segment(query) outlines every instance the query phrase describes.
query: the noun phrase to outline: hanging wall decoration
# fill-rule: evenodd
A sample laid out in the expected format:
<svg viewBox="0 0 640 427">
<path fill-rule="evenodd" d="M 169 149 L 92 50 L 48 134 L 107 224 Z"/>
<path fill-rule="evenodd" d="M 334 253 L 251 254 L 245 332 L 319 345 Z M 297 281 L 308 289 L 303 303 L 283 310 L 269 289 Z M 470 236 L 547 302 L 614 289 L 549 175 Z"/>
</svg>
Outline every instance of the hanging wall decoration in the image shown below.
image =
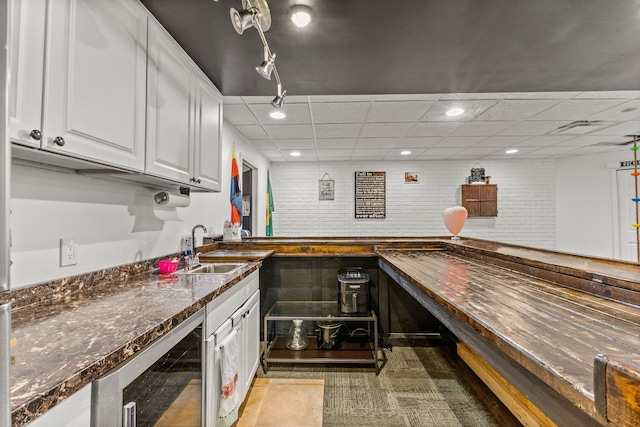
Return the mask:
<svg viewBox="0 0 640 427">
<path fill-rule="evenodd" d="M 355 219 L 386 219 L 386 172 L 355 172 Z"/>
<path fill-rule="evenodd" d="M 418 183 L 419 179 L 418 178 L 418 172 L 405 172 L 405 178 L 404 182 L 407 183 Z"/>
<path fill-rule="evenodd" d="M 335 189 L 334 188 L 334 181 L 327 172 L 319 181 L 319 200 L 334 200 Z M 329 179 L 325 179 L 326 176 Z"/>
<path fill-rule="evenodd" d="M 637 260 L 640 264 L 640 209 L 639 202 L 640 204 L 639 192 L 638 177 L 640 176 L 640 172 L 638 172 L 638 162 L 637 158 L 638 144 L 637 146 L 638 135 L 633 135 L 633 147 L 629 148 L 633 151 L 633 162 L 634 170 L 630 175 L 634 177 L 635 185 L 635 197 L 631 199 L 635 204 L 635 223 L 631 225 L 635 228 L 636 234 Z"/>
</svg>

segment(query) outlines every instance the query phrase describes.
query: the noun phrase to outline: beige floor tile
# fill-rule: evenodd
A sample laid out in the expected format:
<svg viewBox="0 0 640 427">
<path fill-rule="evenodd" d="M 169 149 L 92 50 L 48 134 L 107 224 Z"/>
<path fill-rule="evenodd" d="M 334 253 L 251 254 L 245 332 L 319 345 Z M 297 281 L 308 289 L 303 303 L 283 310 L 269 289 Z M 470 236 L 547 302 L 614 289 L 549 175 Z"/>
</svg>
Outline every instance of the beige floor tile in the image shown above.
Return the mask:
<svg viewBox="0 0 640 427">
<path fill-rule="evenodd" d="M 187 385 L 183 391 L 162 416 L 155 425 L 155 427 L 196 427 L 200 426 L 201 390 L 201 384 L 200 380 L 192 380 Z"/>
</svg>

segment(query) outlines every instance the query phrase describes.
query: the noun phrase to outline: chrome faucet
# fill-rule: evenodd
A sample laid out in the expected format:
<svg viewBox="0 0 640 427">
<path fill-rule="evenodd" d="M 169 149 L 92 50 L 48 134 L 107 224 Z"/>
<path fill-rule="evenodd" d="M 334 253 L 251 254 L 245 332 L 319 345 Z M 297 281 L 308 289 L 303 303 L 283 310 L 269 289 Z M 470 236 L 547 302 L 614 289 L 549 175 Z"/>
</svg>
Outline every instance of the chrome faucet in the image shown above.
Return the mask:
<svg viewBox="0 0 640 427">
<path fill-rule="evenodd" d="M 199 224 L 195 225 L 192 229 L 191 237 L 192 251 L 192 259 L 191 266 L 195 266 L 195 265 L 199 264 L 199 253 L 196 253 L 195 236 L 195 231 L 199 228 L 201 228 L 205 234 L 207 230 L 203 225 Z"/>
</svg>

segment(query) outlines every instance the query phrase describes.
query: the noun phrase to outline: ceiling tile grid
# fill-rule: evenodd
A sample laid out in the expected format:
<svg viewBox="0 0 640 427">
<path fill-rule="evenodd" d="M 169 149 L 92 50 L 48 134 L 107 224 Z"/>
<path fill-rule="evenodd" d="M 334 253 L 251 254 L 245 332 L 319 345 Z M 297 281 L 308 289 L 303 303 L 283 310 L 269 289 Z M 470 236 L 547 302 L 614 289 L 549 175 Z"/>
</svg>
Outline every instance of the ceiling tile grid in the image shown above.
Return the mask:
<svg viewBox="0 0 640 427">
<path fill-rule="evenodd" d="M 596 153 L 623 148 L 631 142 L 631 135 L 640 135 L 640 91 L 619 92 L 582 92 L 392 95 L 301 96 L 287 98 L 282 109 L 287 118 L 276 120 L 268 115 L 273 110 L 266 97 L 224 97 L 224 118 L 271 161 L 330 161 L 504 159 L 506 149 L 514 148 L 519 151 L 512 158 L 558 158 L 581 154 Z M 454 117 L 447 116 L 447 111 L 454 107 L 464 108 L 464 113 Z M 292 152 L 300 153 L 293 158 Z"/>
</svg>

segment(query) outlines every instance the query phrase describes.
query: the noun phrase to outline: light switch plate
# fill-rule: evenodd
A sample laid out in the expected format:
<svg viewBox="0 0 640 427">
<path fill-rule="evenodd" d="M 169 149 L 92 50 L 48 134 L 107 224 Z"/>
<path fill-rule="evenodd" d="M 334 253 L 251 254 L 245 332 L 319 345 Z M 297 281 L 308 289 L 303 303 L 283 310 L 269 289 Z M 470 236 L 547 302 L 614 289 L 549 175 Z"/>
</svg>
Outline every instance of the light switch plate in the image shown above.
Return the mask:
<svg viewBox="0 0 640 427">
<path fill-rule="evenodd" d="M 68 266 L 77 264 L 77 242 L 76 238 L 61 238 L 60 241 L 60 266 Z"/>
</svg>

